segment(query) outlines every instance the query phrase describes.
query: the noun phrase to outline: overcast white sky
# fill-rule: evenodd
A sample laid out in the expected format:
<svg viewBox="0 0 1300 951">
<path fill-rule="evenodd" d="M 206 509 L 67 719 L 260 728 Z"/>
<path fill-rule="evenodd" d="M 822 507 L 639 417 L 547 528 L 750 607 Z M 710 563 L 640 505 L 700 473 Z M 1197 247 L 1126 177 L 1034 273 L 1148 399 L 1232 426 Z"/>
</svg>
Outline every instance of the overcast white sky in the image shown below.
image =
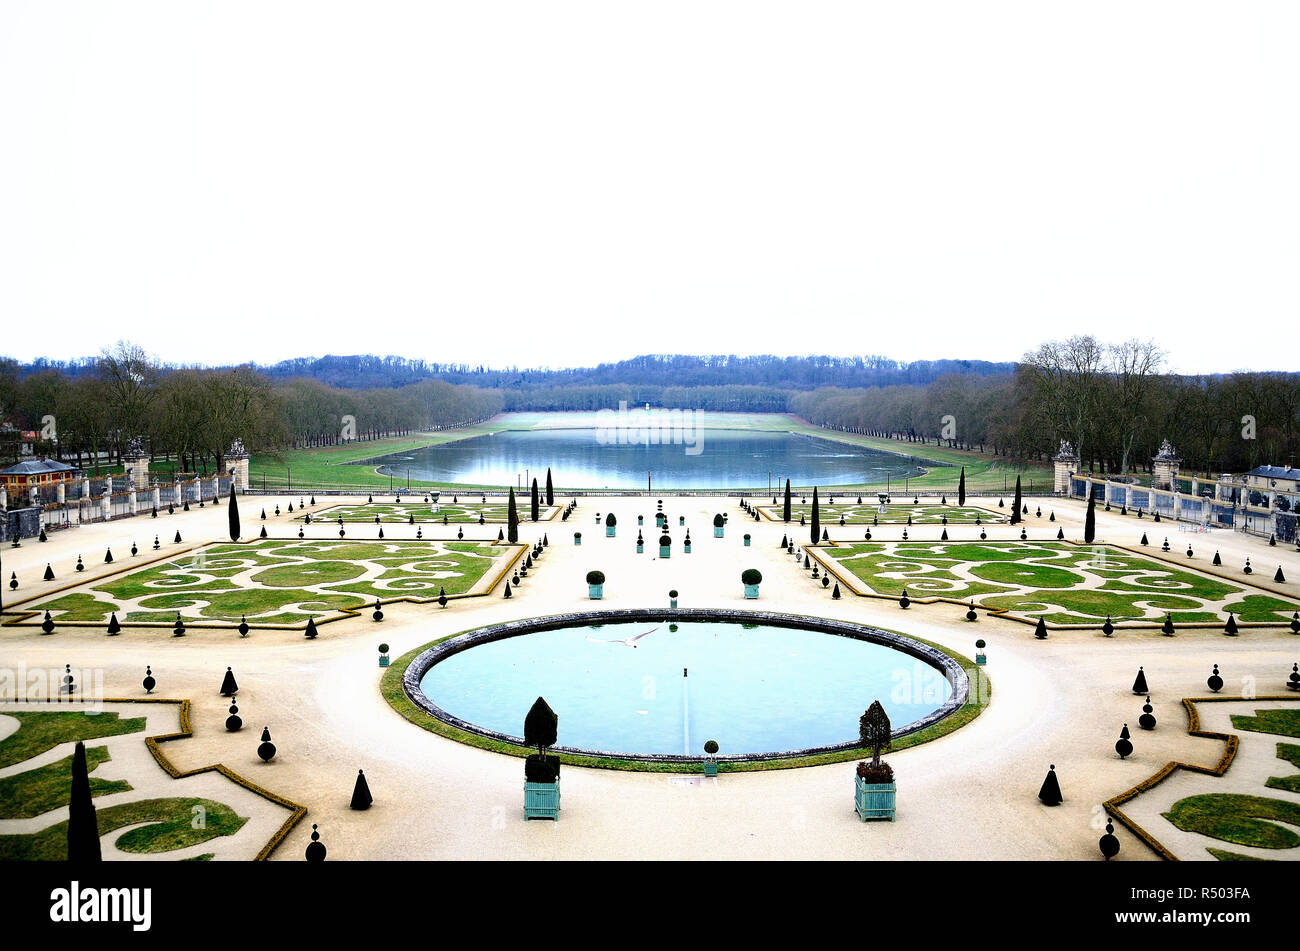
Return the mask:
<svg viewBox="0 0 1300 951">
<path fill-rule="evenodd" d="M 1176 370 L 1293 369 L 1300 288 L 1300 2 L 709 2 L 182 2 L 0 2 L 0 352 L 20 358 L 86 356 L 126 336 L 169 361 L 218 363 L 359 351 L 499 365 L 583 365 L 649 352 L 881 353 L 898 358 L 1015 359 L 1041 340 L 1089 331 L 1104 339 L 1157 338 Z"/>
</svg>

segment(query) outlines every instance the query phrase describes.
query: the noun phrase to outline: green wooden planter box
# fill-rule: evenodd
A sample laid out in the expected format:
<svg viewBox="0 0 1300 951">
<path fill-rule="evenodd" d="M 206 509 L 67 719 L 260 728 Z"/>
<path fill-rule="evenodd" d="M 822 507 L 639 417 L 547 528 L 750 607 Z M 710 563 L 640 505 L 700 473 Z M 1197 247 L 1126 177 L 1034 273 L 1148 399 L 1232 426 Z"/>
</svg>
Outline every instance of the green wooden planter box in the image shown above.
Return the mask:
<svg viewBox="0 0 1300 951">
<path fill-rule="evenodd" d="M 671 552 L 671 547 L 661 545 L 659 548 L 659 557 L 663 559 L 670 558 Z"/>
<path fill-rule="evenodd" d="M 664 514 L 656 514 L 656 526 L 660 528 L 665 527 L 665 522 L 666 520 Z"/>
<path fill-rule="evenodd" d="M 606 525 L 606 537 L 615 537 L 616 533 L 616 525 Z"/>
<path fill-rule="evenodd" d="M 870 784 L 855 775 L 855 809 L 861 821 L 867 821 L 871 819 L 887 819 L 895 822 L 896 784 Z"/>
<path fill-rule="evenodd" d="M 574 535 L 574 546 L 581 546 L 581 535 Z"/>
<path fill-rule="evenodd" d="M 744 597 L 747 599 L 757 599 L 759 596 L 759 585 L 750 585 L 746 584 L 744 587 Z"/>
<path fill-rule="evenodd" d="M 644 517 L 638 514 L 637 518 L 638 522 L 638 526 L 639 526 L 643 525 L 644 521 Z"/>
<path fill-rule="evenodd" d="M 718 772 L 718 766 L 716 761 L 712 761 L 706 760 L 704 763 L 704 775 L 707 777 L 716 777 Z"/>
<path fill-rule="evenodd" d="M 985 654 L 981 653 L 977 653 L 975 657 L 975 661 L 978 666 L 984 666 L 987 662 L 987 658 Z"/>
<path fill-rule="evenodd" d="M 691 554 L 691 544 L 687 543 L 683 543 L 683 550 L 684 554 Z"/>
<path fill-rule="evenodd" d="M 535 783 L 526 781 L 524 785 L 524 819 L 544 818 L 558 821 L 558 815 L 560 808 L 560 791 L 558 782 L 554 783 Z"/>
<path fill-rule="evenodd" d="M 388 655 L 380 655 L 379 660 L 379 667 L 386 667 L 390 666 L 390 659 Z"/>
<path fill-rule="evenodd" d="M 749 535 L 744 535 L 744 547 L 751 547 L 751 539 Z"/>
<path fill-rule="evenodd" d="M 713 530 L 715 538 L 720 538 L 724 537 L 724 526 L 715 526 Z"/>
<path fill-rule="evenodd" d="M 636 545 L 636 553 L 643 553 L 644 549 L 644 546 L 641 542 Z"/>
<path fill-rule="evenodd" d="M 679 516 L 679 527 L 684 526 L 685 522 L 684 516 Z"/>
<path fill-rule="evenodd" d="M 595 585 L 589 584 L 589 599 L 598 600 L 602 599 L 603 593 L 603 585 Z"/>
</svg>

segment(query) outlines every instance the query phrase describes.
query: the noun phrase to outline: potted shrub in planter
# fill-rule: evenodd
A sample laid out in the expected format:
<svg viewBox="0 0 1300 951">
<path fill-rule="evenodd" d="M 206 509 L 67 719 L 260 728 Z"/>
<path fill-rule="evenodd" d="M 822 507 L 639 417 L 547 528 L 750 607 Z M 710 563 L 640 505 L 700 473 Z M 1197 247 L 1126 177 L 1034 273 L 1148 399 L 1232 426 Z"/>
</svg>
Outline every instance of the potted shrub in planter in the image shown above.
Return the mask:
<svg viewBox="0 0 1300 951">
<path fill-rule="evenodd" d="M 560 807 L 559 768 L 559 757 L 546 754 L 545 750 L 557 741 L 558 717 L 542 697 L 538 697 L 525 719 L 524 730 L 524 741 L 527 746 L 537 746 L 538 752 L 527 757 L 525 764 L 525 794 L 524 811 L 525 819 L 546 818 L 557 820 Z"/>
<path fill-rule="evenodd" d="M 644 540 L 642 534 L 638 531 L 638 536 L 636 544 L 636 553 L 641 554 L 644 550 Z"/>
<path fill-rule="evenodd" d="M 977 650 L 975 661 L 977 665 L 982 666 L 987 663 L 987 659 L 984 650 L 986 646 L 985 640 L 981 638 L 977 640 L 975 645 Z"/>
<path fill-rule="evenodd" d="M 704 765 L 704 775 L 709 776 L 716 777 L 717 773 L 717 762 L 715 757 L 719 750 L 719 745 L 715 740 L 709 739 L 704 745 L 704 750 L 706 754 Z"/>
<path fill-rule="evenodd" d="M 714 533 L 714 537 L 720 538 L 724 537 L 725 520 L 722 514 L 715 514 L 713 521 Z"/>
<path fill-rule="evenodd" d="M 589 588 L 589 595 L 590 599 L 597 600 L 602 599 L 605 577 L 604 573 L 598 570 L 594 570 L 587 573 L 586 578 Z"/>
<path fill-rule="evenodd" d="M 659 557 L 662 559 L 668 559 L 671 555 L 671 545 L 672 541 L 669 535 L 666 533 L 660 536 L 659 543 Z"/>
<path fill-rule="evenodd" d="M 675 588 L 669 591 L 670 604 L 670 608 L 675 609 L 677 608 L 678 591 Z"/>
<path fill-rule="evenodd" d="M 750 547 L 751 543 L 751 538 L 750 534 L 745 534 L 743 538 L 743 543 L 745 547 Z"/>
<path fill-rule="evenodd" d="M 872 760 L 858 762 L 855 781 L 855 810 L 861 820 L 886 818 L 894 822 L 896 790 L 892 768 L 880 759 L 881 750 L 889 750 L 892 732 L 890 721 L 879 701 L 874 701 L 860 720 L 860 738 L 863 746 L 872 750 Z"/>
<path fill-rule="evenodd" d="M 581 546 L 581 532 L 575 532 L 573 536 L 574 546 Z"/>
<path fill-rule="evenodd" d="M 378 648 L 380 656 L 379 657 L 379 667 L 387 667 L 390 665 L 389 650 L 389 645 L 386 643 L 381 643 Z"/>
<path fill-rule="evenodd" d="M 610 513 L 605 517 L 606 537 L 615 537 L 617 520 L 614 514 Z"/>
<path fill-rule="evenodd" d="M 655 520 L 656 518 L 656 527 L 661 529 L 666 527 L 666 515 L 661 511 L 656 513 Z"/>
<path fill-rule="evenodd" d="M 683 544 L 683 550 L 684 554 L 690 554 L 692 542 L 688 531 Z"/>
<path fill-rule="evenodd" d="M 759 595 L 759 585 L 762 579 L 761 571 L 751 568 L 743 571 L 741 577 L 742 582 L 744 586 L 744 597 L 747 599 L 757 599 Z"/>
</svg>

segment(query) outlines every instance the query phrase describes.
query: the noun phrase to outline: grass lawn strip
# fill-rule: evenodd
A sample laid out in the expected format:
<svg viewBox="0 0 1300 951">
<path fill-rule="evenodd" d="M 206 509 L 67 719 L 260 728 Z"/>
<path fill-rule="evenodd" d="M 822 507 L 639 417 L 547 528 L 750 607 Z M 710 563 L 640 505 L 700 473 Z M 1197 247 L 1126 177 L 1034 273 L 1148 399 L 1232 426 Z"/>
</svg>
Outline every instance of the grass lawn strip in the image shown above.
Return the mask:
<svg viewBox="0 0 1300 951">
<path fill-rule="evenodd" d="M 99 835 L 104 836 L 124 827 L 148 823 L 124 832 L 114 843 L 119 850 L 139 854 L 157 853 L 181 849 L 222 836 L 234 835 L 248 820 L 221 803 L 203 798 L 158 798 L 126 803 L 97 810 Z M 36 833 L 0 836 L 0 860 L 39 861 L 62 861 L 67 859 L 67 819 Z M 194 828 L 195 807 L 202 810 L 203 821 L 200 828 Z"/>
<path fill-rule="evenodd" d="M 70 796 L 72 755 L 54 763 L 0 779 L 0 819 L 31 818 L 69 804 Z M 130 791 L 133 787 L 124 780 L 102 780 L 93 775 L 94 769 L 111 758 L 106 746 L 92 746 L 86 748 L 87 767 L 90 772 L 89 784 L 92 797 Z"/>
<path fill-rule="evenodd" d="M 449 598 L 468 594 L 485 577 L 502 572 L 519 548 L 484 541 L 260 539 L 249 542 L 208 545 L 177 560 L 162 561 L 87 583 L 84 587 L 24 603 L 25 619 L 8 623 L 39 624 L 47 609 L 56 622 L 105 623 L 114 611 L 121 622 L 172 624 L 178 612 L 186 621 L 213 621 L 236 626 L 245 617 L 251 625 L 296 625 L 359 610 L 372 602 L 408 598 L 435 599 L 444 588 Z"/>
<path fill-rule="evenodd" d="M 139 732 L 145 728 L 146 717 L 121 719 L 116 712 L 101 712 L 92 716 L 79 711 L 11 711 L 0 708 L 0 713 L 20 720 L 19 730 L 0 741 L 0 768 L 7 767 L 37 756 L 65 743 Z"/>
</svg>

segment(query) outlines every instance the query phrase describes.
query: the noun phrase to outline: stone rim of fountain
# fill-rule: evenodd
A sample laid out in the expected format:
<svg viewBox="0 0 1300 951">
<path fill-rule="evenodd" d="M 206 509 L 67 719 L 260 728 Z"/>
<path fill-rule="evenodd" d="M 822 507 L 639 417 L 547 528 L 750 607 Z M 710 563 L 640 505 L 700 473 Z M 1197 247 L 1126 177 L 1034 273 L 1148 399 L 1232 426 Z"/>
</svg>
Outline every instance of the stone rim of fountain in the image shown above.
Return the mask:
<svg viewBox="0 0 1300 951">
<path fill-rule="evenodd" d="M 440 708 L 422 690 L 419 683 L 434 665 L 462 651 L 502 639 L 573 626 L 650 620 L 674 622 L 699 621 L 765 624 L 838 636 L 886 646 L 919 660 L 942 673 L 952 689 L 949 699 L 934 711 L 893 731 L 895 740 L 932 726 L 963 707 L 970 697 L 970 681 L 964 668 L 948 654 L 901 634 L 874 627 L 836 619 L 765 611 L 746 611 L 724 608 L 689 608 L 670 610 L 639 608 L 566 613 L 497 623 L 454 635 L 421 651 L 408 665 L 402 676 L 402 689 L 406 698 L 423 712 L 446 725 L 480 737 L 523 747 L 522 738 L 495 731 L 458 717 Z M 688 763 L 701 761 L 699 755 L 636 753 L 556 745 L 551 752 L 638 762 Z M 834 753 L 859 748 L 858 741 L 786 751 L 726 755 L 715 757 L 719 762 L 764 762 Z"/>
</svg>

